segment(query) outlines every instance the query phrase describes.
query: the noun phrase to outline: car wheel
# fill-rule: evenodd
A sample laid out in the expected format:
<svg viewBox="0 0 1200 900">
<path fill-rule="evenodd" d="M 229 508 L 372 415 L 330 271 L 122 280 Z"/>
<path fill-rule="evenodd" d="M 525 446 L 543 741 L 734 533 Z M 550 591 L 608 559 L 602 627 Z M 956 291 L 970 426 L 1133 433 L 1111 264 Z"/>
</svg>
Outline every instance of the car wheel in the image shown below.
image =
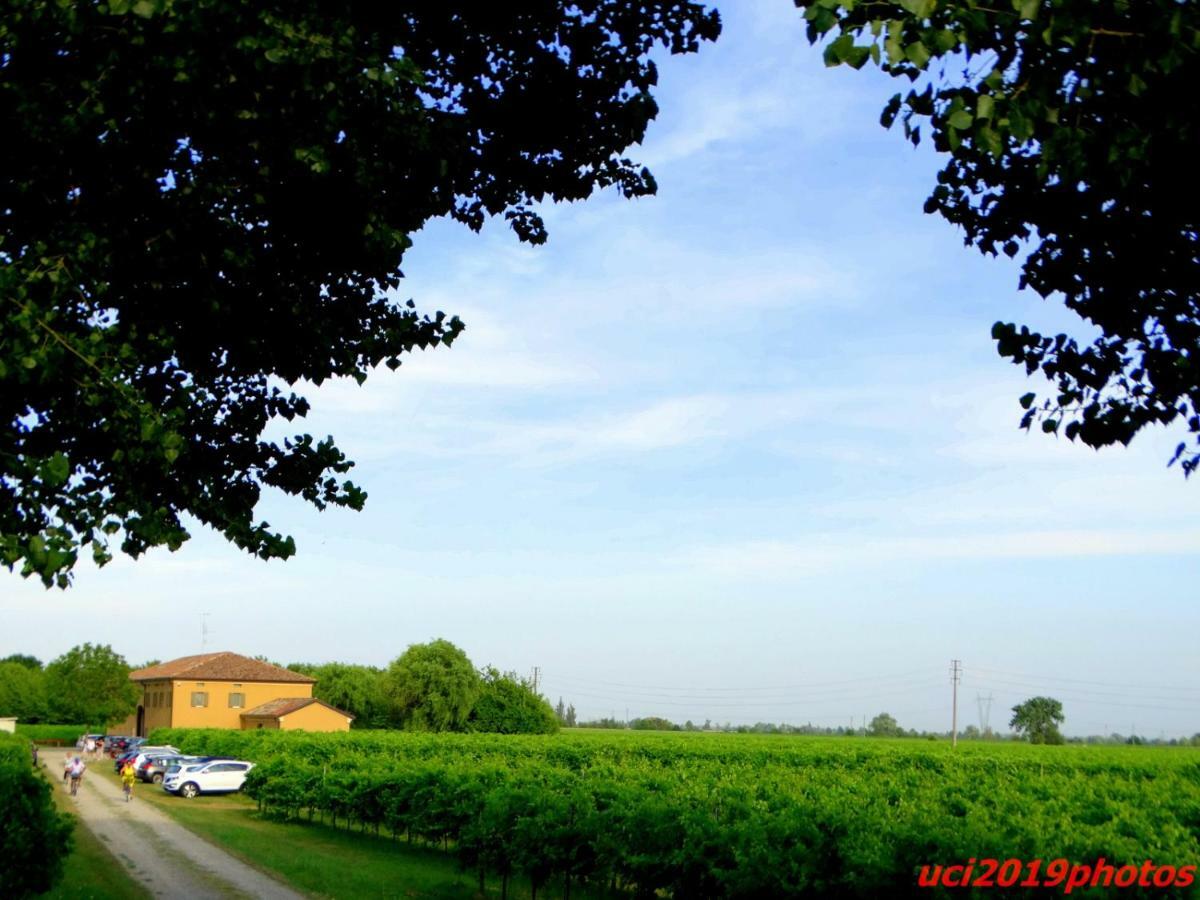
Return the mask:
<svg viewBox="0 0 1200 900">
<path fill-rule="evenodd" d="M 162 773 L 157 773 L 152 776 L 152 782 L 157 785 L 162 783 L 164 777 Z"/>
<path fill-rule="evenodd" d="M 179 791 L 182 796 L 188 799 L 194 798 L 199 792 L 198 786 L 194 783 L 189 782 L 183 785 Z"/>
</svg>

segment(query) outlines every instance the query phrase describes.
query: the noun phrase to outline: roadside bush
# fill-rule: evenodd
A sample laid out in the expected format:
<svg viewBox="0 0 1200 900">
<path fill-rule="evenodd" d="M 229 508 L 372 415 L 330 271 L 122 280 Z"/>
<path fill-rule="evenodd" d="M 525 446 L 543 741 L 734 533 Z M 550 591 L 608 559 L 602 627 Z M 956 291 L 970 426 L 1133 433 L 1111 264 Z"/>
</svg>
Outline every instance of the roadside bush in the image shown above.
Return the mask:
<svg viewBox="0 0 1200 900">
<path fill-rule="evenodd" d="M 0 898 L 24 898 L 48 891 L 61 876 L 65 859 L 71 848 L 72 819 L 55 809 L 49 784 L 33 770 L 29 739 L 20 735 L 0 734 L 0 837 Z"/>
</svg>

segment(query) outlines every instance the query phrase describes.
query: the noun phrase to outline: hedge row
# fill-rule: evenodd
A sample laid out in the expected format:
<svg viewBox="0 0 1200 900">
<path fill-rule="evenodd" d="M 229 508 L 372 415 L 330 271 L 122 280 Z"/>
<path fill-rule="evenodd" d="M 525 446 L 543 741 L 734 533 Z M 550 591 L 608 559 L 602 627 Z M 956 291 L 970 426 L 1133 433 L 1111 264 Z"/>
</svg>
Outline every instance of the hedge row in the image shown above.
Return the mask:
<svg viewBox="0 0 1200 900">
<path fill-rule="evenodd" d="M 33 768 L 30 739 L 22 735 L 0 733 L 0 898 L 23 898 L 45 892 L 61 877 L 64 861 L 71 848 L 72 819 L 55 809 L 50 786 Z"/>
</svg>

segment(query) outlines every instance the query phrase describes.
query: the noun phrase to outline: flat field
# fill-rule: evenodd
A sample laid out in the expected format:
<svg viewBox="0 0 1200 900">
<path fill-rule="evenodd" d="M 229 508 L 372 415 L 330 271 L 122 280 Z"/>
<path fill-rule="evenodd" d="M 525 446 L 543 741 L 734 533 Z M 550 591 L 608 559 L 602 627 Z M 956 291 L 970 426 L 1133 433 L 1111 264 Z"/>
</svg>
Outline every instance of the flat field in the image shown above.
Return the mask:
<svg viewBox="0 0 1200 900">
<path fill-rule="evenodd" d="M 558 895 L 580 887 L 686 896 L 938 896 L 942 890 L 917 887 L 917 875 L 923 865 L 953 865 L 984 858 L 1124 864 L 1193 865 L 1200 861 L 1200 751 L 1192 748 L 1081 746 L 1038 747 L 1011 743 L 962 743 L 954 750 L 946 742 L 712 734 L 571 731 L 551 736 L 435 735 L 364 731 L 341 734 L 175 730 L 154 735 L 192 752 L 232 755 L 258 762 L 245 790 L 265 815 L 361 830 L 443 848 L 483 882 L 500 885 L 516 874 Z M 1193 896 L 1193 888 L 1171 886 L 1154 892 L 1156 896 Z M 1021 888 L 988 892 L 1011 897 Z"/>
</svg>

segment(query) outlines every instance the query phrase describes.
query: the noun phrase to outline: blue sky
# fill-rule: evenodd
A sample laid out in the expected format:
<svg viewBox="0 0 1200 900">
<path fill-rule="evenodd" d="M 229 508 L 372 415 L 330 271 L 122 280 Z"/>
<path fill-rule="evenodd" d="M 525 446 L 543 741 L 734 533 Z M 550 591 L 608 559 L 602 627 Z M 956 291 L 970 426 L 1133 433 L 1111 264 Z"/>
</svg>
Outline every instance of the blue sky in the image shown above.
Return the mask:
<svg viewBox="0 0 1200 900">
<path fill-rule="evenodd" d="M 787 1 L 725 4 L 725 35 L 694 58 L 661 59 L 660 117 L 636 153 L 657 175 L 659 196 L 631 202 L 609 194 L 545 210 L 550 243 L 526 248 L 499 222 L 479 234 L 439 221 L 415 237 L 400 298 L 460 315 L 469 327 L 455 347 L 420 353 L 393 373 L 313 391 L 312 433 L 332 433 L 358 465 L 354 479 L 371 494 L 365 512 L 315 512 L 285 498 L 268 498 L 263 516 L 296 535 L 300 555 L 289 563 L 259 563 L 201 530 L 183 550 L 81 571 L 66 595 L 9 576 L 0 581 L 0 654 L 25 650 L 49 659 L 80 641 L 110 642 L 133 662 L 200 652 L 202 611 L 211 631 L 208 647 L 289 660 L 388 662 L 411 643 L 442 636 L 464 647 L 476 663 L 541 673 L 546 693 L 575 703 L 582 716 L 662 714 L 677 720 L 846 724 L 888 709 L 907 727 L 948 728 L 950 658 L 964 660 L 960 722 L 977 722 L 976 694 L 993 695 L 992 726 L 1006 725 L 1005 708 L 1038 692 L 1064 698 L 1068 732 L 1200 733 L 1197 487 L 1164 466 L 1178 435 L 1162 431 L 1141 435 L 1129 449 L 1099 452 L 1017 429 L 1025 376 L 997 356 L 988 333 L 996 318 L 1088 335 L 1061 307 L 1017 290 L 1017 265 L 980 256 L 945 222 L 921 214 L 938 159 L 878 126 L 879 110 L 896 87 L 877 72 L 825 69 Z"/>
</svg>

